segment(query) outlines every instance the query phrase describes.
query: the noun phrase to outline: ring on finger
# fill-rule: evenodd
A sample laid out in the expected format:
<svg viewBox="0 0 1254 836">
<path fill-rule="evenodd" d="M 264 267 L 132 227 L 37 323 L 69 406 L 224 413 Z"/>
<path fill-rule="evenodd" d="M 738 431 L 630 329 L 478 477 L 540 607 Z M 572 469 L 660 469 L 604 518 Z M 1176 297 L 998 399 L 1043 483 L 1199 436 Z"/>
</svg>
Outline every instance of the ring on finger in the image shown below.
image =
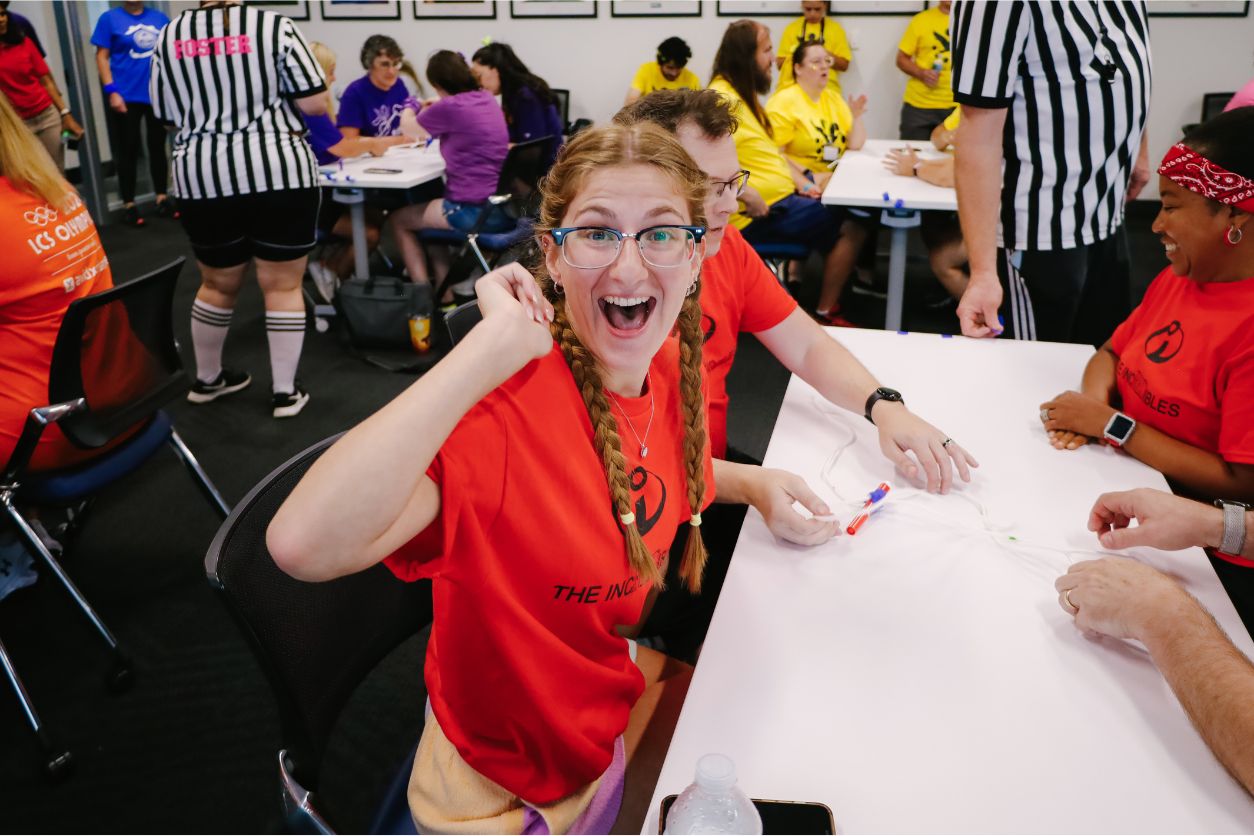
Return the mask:
<svg viewBox="0 0 1254 836">
<path fill-rule="evenodd" d="M 948 437 L 947 437 L 941 442 L 941 446 L 946 449 L 953 443 L 953 439 Z"/>
<path fill-rule="evenodd" d="M 1079 613 L 1079 607 L 1072 602 L 1069 594 L 1074 588 L 1063 590 L 1063 599 L 1074 615 Z"/>
<path fill-rule="evenodd" d="M 1050 415 L 1051 409 L 1042 407 L 1039 412 L 1040 418 L 1042 422 L 1048 422 L 1050 419 Z"/>
</svg>

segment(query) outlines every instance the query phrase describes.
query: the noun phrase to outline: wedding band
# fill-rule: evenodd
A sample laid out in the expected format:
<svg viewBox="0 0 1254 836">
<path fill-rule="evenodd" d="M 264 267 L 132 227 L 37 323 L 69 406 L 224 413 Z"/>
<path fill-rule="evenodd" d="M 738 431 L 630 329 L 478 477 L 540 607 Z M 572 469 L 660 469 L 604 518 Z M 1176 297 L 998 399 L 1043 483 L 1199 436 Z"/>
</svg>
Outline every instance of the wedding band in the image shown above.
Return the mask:
<svg viewBox="0 0 1254 836">
<path fill-rule="evenodd" d="M 946 437 L 941 443 L 943 448 L 948 448 L 949 445 L 953 443 L 953 439 Z"/>
<path fill-rule="evenodd" d="M 1042 422 L 1048 422 L 1050 419 L 1050 408 L 1041 408 L 1039 414 Z"/>
<path fill-rule="evenodd" d="M 1068 606 L 1073 612 L 1073 614 L 1078 614 L 1080 608 L 1074 604 L 1070 599 L 1069 594 L 1072 589 L 1063 590 L 1063 599 Z"/>
</svg>

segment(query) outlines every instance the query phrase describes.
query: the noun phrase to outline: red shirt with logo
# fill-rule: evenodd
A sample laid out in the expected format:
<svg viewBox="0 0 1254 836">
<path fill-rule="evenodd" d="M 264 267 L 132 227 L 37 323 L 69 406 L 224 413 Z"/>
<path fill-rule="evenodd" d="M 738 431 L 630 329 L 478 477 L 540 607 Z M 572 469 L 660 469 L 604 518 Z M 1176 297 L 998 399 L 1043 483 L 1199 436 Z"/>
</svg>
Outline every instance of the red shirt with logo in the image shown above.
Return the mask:
<svg viewBox="0 0 1254 836">
<path fill-rule="evenodd" d="M 727 415 L 729 400 L 725 381 L 731 369 L 740 332 L 758 333 L 779 325 L 798 305 L 781 285 L 737 229 L 728 225 L 718 254 L 703 263 L 701 301 L 706 339 L 703 349 L 703 359 L 709 391 L 708 425 L 713 456 L 721 458 L 727 454 Z"/>
<path fill-rule="evenodd" d="M 42 198 L 14 188 L 7 178 L 0 177 L 0 322 L 0 332 L 4 337 L 4 348 L 0 353 L 0 468 L 9 459 L 31 408 L 48 404 L 48 379 L 54 345 L 65 311 L 75 299 L 112 287 L 110 268 L 95 227 L 85 206 L 75 194 L 71 210 L 55 209 Z M 73 447 L 54 424 L 44 430 L 30 466 L 35 469 L 59 467 L 99 453 Z"/>
<path fill-rule="evenodd" d="M 1116 380 L 1125 413 L 1137 421 L 1198 448 L 1220 455 L 1225 461 L 1254 465 L 1254 278 L 1224 283 L 1199 283 L 1175 274 L 1168 267 L 1154 279 L 1141 303 L 1111 337 L 1111 347 L 1119 357 Z"/>
<path fill-rule="evenodd" d="M 424 670 L 432 707 L 445 734 L 472 768 L 531 804 L 551 803 L 598 778 L 611 763 L 615 739 L 625 730 L 631 708 L 643 691 L 643 679 L 615 626 L 637 624 L 648 592 L 632 572 L 586 409 L 557 345 L 550 354 L 532 363 L 477 404 L 457 425 L 426 473 L 441 489 L 439 518 L 384 562 L 402 580 L 432 578 L 435 618 Z M 645 458 L 617 407 L 613 407 L 632 489 L 637 524 L 651 553 L 661 564 L 678 529 L 690 519 L 683 456 L 683 424 L 677 341 L 669 338 L 653 361 L 650 376 L 654 415 Z M 651 408 L 649 396 L 617 399 L 639 433 L 644 434 Z M 707 505 L 715 493 L 708 448 L 705 454 Z"/>
</svg>

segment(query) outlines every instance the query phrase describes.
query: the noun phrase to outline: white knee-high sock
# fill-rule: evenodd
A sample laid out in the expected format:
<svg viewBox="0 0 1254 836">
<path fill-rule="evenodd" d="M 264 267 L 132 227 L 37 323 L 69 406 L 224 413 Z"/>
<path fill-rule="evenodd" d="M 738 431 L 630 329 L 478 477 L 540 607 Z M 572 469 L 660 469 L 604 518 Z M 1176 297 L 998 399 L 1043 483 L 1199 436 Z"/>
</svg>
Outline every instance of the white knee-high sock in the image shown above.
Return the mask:
<svg viewBox="0 0 1254 836">
<path fill-rule="evenodd" d="M 272 371 L 273 389 L 274 393 L 291 393 L 295 391 L 295 377 L 303 345 L 306 323 L 306 314 L 302 311 L 266 311 L 266 325 Z"/>
<path fill-rule="evenodd" d="M 223 348 L 234 309 L 216 307 L 197 299 L 193 303 L 191 314 L 191 333 L 197 369 L 197 379 L 205 383 L 211 383 L 218 377 L 222 369 L 221 361 Z"/>
</svg>

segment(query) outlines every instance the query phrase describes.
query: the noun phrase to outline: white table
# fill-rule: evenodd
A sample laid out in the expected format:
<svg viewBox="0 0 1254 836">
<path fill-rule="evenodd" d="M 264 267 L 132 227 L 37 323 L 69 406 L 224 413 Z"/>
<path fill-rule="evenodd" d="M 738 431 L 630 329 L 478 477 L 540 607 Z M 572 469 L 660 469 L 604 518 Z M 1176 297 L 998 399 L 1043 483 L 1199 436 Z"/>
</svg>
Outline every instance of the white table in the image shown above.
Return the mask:
<svg viewBox="0 0 1254 836">
<path fill-rule="evenodd" d="M 932 185 L 916 177 L 906 177 L 894 174 L 883 166 L 889 150 L 911 146 L 927 158 L 943 157 L 930 143 L 898 140 L 872 139 L 866 141 L 862 149 L 843 154 L 821 197 L 823 204 L 883 209 L 881 221 L 892 229 L 886 319 L 886 330 L 900 330 L 903 303 L 908 229 L 920 224 L 919 212 L 929 210 L 957 211 L 956 190 Z"/>
<path fill-rule="evenodd" d="M 320 168 L 321 187 L 333 189 L 332 199 L 349 206 L 352 226 L 352 238 L 354 247 L 355 277 L 364 279 L 369 277 L 368 256 L 365 232 L 364 201 L 366 189 L 407 189 L 439 178 L 444 174 L 445 166 L 436 141 L 425 147 L 397 146 L 388 149 L 382 157 L 366 156 L 349 159 Z M 367 169 L 397 169 L 396 173 L 368 173 Z"/>
<path fill-rule="evenodd" d="M 698 756 L 716 750 L 734 758 L 742 787 L 753 797 L 824 802 L 833 809 L 839 832 L 1046 833 L 1254 832 L 1254 804 L 1208 751 L 1144 650 L 1118 641 L 1085 639 L 1058 605 L 1052 583 L 1069 563 L 1088 556 L 1009 552 L 982 535 L 944 526 L 922 506 L 955 522 L 974 523 L 979 510 L 958 497 L 908 499 L 889 504 L 857 533 L 808 550 L 775 541 L 756 512 L 750 510 L 643 829 L 655 833 L 660 800 L 690 783 Z M 1038 420 L 1038 403 L 1078 383 L 1090 347 L 831 328 L 882 382 L 901 389 L 909 405 L 964 444 L 983 464 L 966 490 L 1020 538 L 1086 550 L 1099 546 L 1085 524 L 1093 500 L 1104 490 L 1166 486 L 1160 475 L 1112 448 L 1095 446 L 1071 452 L 1051 449 Z M 832 416 L 809 385 L 792 378 L 764 463 L 798 472 L 829 502 L 837 501 L 821 476 L 831 452 L 852 430 L 858 440 L 840 458 L 831 481 L 850 498 L 884 481 L 904 485 L 878 451 L 873 427 L 857 415 Z M 1143 549 L 1137 554 L 1160 568 L 1171 567 L 1246 654 L 1254 653 L 1251 641 L 1202 551 L 1169 554 Z"/>
</svg>

